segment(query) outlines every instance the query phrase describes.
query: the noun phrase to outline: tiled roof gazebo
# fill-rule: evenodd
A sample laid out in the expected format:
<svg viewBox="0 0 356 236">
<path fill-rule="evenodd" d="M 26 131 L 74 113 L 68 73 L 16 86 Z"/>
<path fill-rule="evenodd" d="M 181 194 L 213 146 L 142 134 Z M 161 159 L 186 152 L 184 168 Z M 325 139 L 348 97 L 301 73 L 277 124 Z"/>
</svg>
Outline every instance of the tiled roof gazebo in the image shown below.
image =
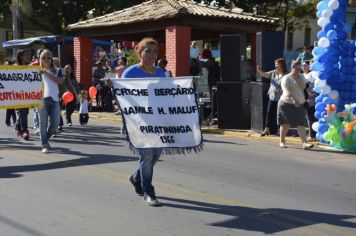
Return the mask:
<svg viewBox="0 0 356 236">
<path fill-rule="evenodd" d="M 253 33 L 266 30 L 275 29 L 279 23 L 278 18 L 274 18 L 246 13 L 237 8 L 231 9 L 220 8 L 198 4 L 196 2 L 188 0 L 151 0 L 138 5 L 102 16 L 69 25 L 67 29 L 76 36 L 74 43 L 76 70 L 76 76 L 82 80 L 91 79 L 91 71 L 86 71 L 92 64 L 91 37 L 96 38 L 118 40 L 129 40 L 138 41 L 145 36 L 152 36 L 165 46 L 165 56 L 169 62 L 168 69 L 172 71 L 175 76 L 187 75 L 189 70 L 189 45 L 191 40 L 215 38 L 222 34 L 245 33 L 243 34 Z"/>
</svg>

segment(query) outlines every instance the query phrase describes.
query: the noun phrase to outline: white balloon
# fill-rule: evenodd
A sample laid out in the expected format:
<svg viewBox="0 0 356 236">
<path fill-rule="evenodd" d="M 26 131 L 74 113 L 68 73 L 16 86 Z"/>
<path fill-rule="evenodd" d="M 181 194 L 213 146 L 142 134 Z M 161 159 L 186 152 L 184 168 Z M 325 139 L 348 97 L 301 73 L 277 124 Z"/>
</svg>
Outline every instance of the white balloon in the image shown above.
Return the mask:
<svg viewBox="0 0 356 236">
<path fill-rule="evenodd" d="M 318 22 L 317 22 L 320 27 L 324 28 L 330 21 L 331 20 L 323 17 L 322 17 L 318 19 Z"/>
<path fill-rule="evenodd" d="M 312 71 L 311 74 L 314 79 L 319 79 L 319 71 Z M 315 62 L 315 59 L 314 60 Z"/>
<path fill-rule="evenodd" d="M 331 87 L 327 85 L 325 86 L 321 89 L 321 92 L 324 94 L 329 94 L 331 91 Z"/>
<path fill-rule="evenodd" d="M 312 129 L 317 132 L 318 132 L 319 128 L 319 122 L 314 122 L 312 125 Z"/>
<path fill-rule="evenodd" d="M 328 4 L 329 8 L 333 9 L 331 10 L 335 10 L 340 7 L 338 6 L 340 5 L 338 0 L 331 0 Z"/>
<path fill-rule="evenodd" d="M 315 81 L 315 87 L 324 88 L 322 87 L 326 86 L 326 80 L 322 80 L 318 79 Z"/>
<path fill-rule="evenodd" d="M 331 9 L 327 8 L 326 10 L 322 11 L 322 15 L 323 17 L 328 19 L 333 15 L 333 11 Z"/>
<path fill-rule="evenodd" d="M 335 101 L 336 100 L 339 98 L 339 92 L 336 90 L 332 90 L 329 95 L 329 97 Z"/>
<path fill-rule="evenodd" d="M 328 38 L 324 37 L 323 37 L 319 39 L 318 44 L 320 46 L 324 48 L 326 48 L 330 46 L 330 42 Z"/>
</svg>

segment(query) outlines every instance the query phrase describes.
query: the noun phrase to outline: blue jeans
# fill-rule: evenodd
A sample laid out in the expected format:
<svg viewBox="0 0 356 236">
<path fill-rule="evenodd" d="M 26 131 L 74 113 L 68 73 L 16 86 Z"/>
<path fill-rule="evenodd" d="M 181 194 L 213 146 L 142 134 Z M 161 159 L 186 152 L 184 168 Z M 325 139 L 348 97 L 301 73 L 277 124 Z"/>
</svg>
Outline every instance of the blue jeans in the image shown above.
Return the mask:
<svg viewBox="0 0 356 236">
<path fill-rule="evenodd" d="M 137 170 L 133 175 L 135 182 L 140 183 L 141 183 L 142 188 L 145 196 L 148 196 L 155 197 L 155 191 L 153 185 L 152 186 L 153 168 L 154 166 L 158 160 L 162 152 L 161 148 L 156 150 L 153 150 L 153 153 L 149 155 L 144 155 L 140 150 L 139 153 L 139 160 L 140 158 L 139 166 Z"/>
<path fill-rule="evenodd" d="M 54 135 L 59 124 L 60 116 L 60 108 L 59 103 L 58 101 L 54 101 L 51 97 L 48 98 L 44 98 L 43 101 L 44 105 L 40 110 L 39 108 L 40 126 L 40 132 L 41 144 L 42 148 L 50 148 L 50 146 L 48 142 L 53 133 Z"/>
<path fill-rule="evenodd" d="M 34 110 L 33 122 L 34 120 L 34 129 L 38 129 L 40 128 L 39 125 L 39 112 L 38 108 L 34 108 L 33 112 Z"/>
<path fill-rule="evenodd" d="M 17 118 L 15 126 L 15 130 L 19 131 L 22 135 L 24 132 L 28 132 L 28 120 L 29 108 L 23 108 L 19 109 L 19 114 Z"/>
</svg>

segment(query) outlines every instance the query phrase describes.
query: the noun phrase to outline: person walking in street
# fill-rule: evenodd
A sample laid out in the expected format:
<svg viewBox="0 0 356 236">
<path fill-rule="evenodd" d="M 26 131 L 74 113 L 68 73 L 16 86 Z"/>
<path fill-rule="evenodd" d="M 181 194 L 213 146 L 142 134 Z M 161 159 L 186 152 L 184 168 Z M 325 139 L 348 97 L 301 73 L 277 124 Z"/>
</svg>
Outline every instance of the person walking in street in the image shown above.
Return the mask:
<svg viewBox="0 0 356 236">
<path fill-rule="evenodd" d="M 270 79 L 270 85 L 269 89 L 267 93 L 269 97 L 265 125 L 264 131 L 261 134 L 262 137 L 271 134 L 276 134 L 278 130 L 277 121 L 277 110 L 278 102 L 282 94 L 281 81 L 282 77 L 286 74 L 287 70 L 285 61 L 282 57 L 275 60 L 275 70 L 267 72 L 262 71 L 260 65 L 257 66 L 257 72 L 261 77 Z"/>
<path fill-rule="evenodd" d="M 46 154 L 50 152 L 50 148 L 49 139 L 54 135 L 59 124 L 60 116 L 60 107 L 58 93 L 59 95 L 59 89 L 58 84 L 63 83 L 64 79 L 61 72 L 60 68 L 55 68 L 53 62 L 53 56 L 50 50 L 44 50 L 40 56 L 40 64 L 42 68 L 39 73 L 40 73 L 44 85 L 43 106 L 39 111 L 40 119 L 40 136 L 42 149 L 42 153 Z"/>
<path fill-rule="evenodd" d="M 16 109 L 16 117 L 15 132 L 17 136 L 18 137 L 22 136 L 25 140 L 29 140 L 30 137 L 28 129 L 28 120 L 29 108 L 19 108 L 21 109 Z M 17 51 L 17 58 L 16 56 L 17 61 L 17 65 L 27 65 L 30 63 L 30 59 L 28 51 L 22 49 Z"/>
<path fill-rule="evenodd" d="M 88 94 L 85 90 L 81 90 L 79 94 L 80 105 L 79 114 L 79 122 L 81 126 L 87 125 L 89 118 L 89 104 L 91 103 L 91 99 L 88 103 Z"/>
<path fill-rule="evenodd" d="M 39 123 L 39 110 L 38 108 L 34 108 L 33 111 L 34 113 L 33 118 L 34 126 L 34 130 L 35 134 L 39 134 L 39 128 L 40 130 Z M 41 48 L 36 51 L 36 59 L 30 63 L 30 66 L 40 66 L 40 56 L 41 54 L 44 49 Z"/>
<path fill-rule="evenodd" d="M 11 126 L 11 119 L 12 119 L 14 126 L 16 123 L 16 114 L 15 109 L 6 109 L 6 117 L 5 122 L 7 126 Z"/>
<path fill-rule="evenodd" d="M 317 121 L 317 120 L 314 114 L 315 112 L 315 104 L 316 104 L 315 100 L 318 95 L 318 93 L 314 92 L 314 85 L 315 79 L 312 74 L 310 68 L 310 63 L 312 63 L 312 61 L 304 61 L 303 65 L 303 74 L 306 80 L 306 84 L 307 102 L 306 101 L 307 117 L 308 128 L 309 130 L 308 141 L 316 141 L 316 133 L 317 132 L 312 129 L 312 124 Z"/>
<path fill-rule="evenodd" d="M 71 117 L 79 102 L 79 96 L 77 92 L 77 82 L 73 75 L 71 66 L 68 64 L 64 67 L 65 75 L 64 84 L 67 92 L 68 91 L 70 92 L 74 95 L 74 99 L 70 102 L 66 104 L 65 105 L 65 113 L 66 123 L 68 126 L 72 126 L 72 119 Z"/>
<path fill-rule="evenodd" d="M 130 181 L 133 185 L 137 194 L 144 196 L 144 201 L 150 206 L 156 206 L 160 205 L 159 201 L 156 198 L 155 190 L 152 184 L 153 172 L 154 166 L 158 160 L 162 152 L 162 149 L 153 149 L 149 152 L 143 152 L 143 150 L 139 150 L 139 165 L 137 169 L 129 178 Z M 129 67 L 125 70 L 122 76 L 122 79 L 139 78 L 145 78 L 154 77 L 165 78 L 165 73 L 161 69 L 154 66 L 156 60 L 158 55 L 158 45 L 157 41 L 152 38 L 144 38 L 138 45 L 136 49 L 136 53 L 138 54 L 140 61 L 139 63 Z"/>
<path fill-rule="evenodd" d="M 291 126 L 297 126 L 297 130 L 300 137 L 302 141 L 302 146 L 304 150 L 308 150 L 312 148 L 314 144 L 308 144 L 306 136 L 305 121 L 306 114 L 304 104 L 306 100 L 305 99 L 304 90 L 306 86 L 306 82 L 304 77 L 301 73 L 300 75 L 301 67 L 299 60 L 292 63 L 291 72 L 282 78 L 281 85 L 283 93 L 278 103 L 277 114 L 278 123 L 280 126 L 280 148 L 286 148 L 286 141 L 285 139 L 288 131 Z"/>
</svg>

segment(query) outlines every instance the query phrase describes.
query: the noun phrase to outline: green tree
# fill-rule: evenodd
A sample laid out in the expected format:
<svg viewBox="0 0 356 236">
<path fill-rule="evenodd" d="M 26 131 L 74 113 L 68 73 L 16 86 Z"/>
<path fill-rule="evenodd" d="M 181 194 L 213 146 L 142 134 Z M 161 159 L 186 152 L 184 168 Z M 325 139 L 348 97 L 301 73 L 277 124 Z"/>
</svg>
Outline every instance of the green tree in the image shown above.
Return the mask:
<svg viewBox="0 0 356 236">
<path fill-rule="evenodd" d="M 238 7 L 242 9 L 246 12 L 251 12 L 255 13 L 259 15 L 267 15 L 273 17 L 277 17 L 281 19 L 281 27 L 284 32 L 290 27 L 295 29 L 304 25 L 309 22 L 305 19 L 308 17 L 314 17 L 316 12 L 315 11 L 315 7 L 316 1 L 312 0 L 307 0 L 303 1 L 297 0 L 229 0 L 202 0 L 206 4 L 212 4 L 216 6 L 223 7 Z M 295 17 L 303 22 L 301 24 L 300 21 L 294 21 Z M 202 2 L 199 0 L 193 0 L 197 2 Z"/>
<path fill-rule="evenodd" d="M 62 34 L 68 24 L 76 23 L 80 20 L 85 20 L 87 17 L 88 11 L 93 11 L 93 15 L 97 16 L 109 13 L 144 2 L 144 0 L 72 0 L 66 0 L 62 1 L 54 0 L 0 0 L 0 20 L 11 14 L 10 8 L 12 4 L 12 1 L 16 1 L 20 3 L 20 12 L 29 13 L 29 9 L 32 9 L 32 15 L 28 14 L 22 14 L 21 17 L 25 20 L 27 20 L 40 26 L 44 29 L 54 34 Z"/>
</svg>

